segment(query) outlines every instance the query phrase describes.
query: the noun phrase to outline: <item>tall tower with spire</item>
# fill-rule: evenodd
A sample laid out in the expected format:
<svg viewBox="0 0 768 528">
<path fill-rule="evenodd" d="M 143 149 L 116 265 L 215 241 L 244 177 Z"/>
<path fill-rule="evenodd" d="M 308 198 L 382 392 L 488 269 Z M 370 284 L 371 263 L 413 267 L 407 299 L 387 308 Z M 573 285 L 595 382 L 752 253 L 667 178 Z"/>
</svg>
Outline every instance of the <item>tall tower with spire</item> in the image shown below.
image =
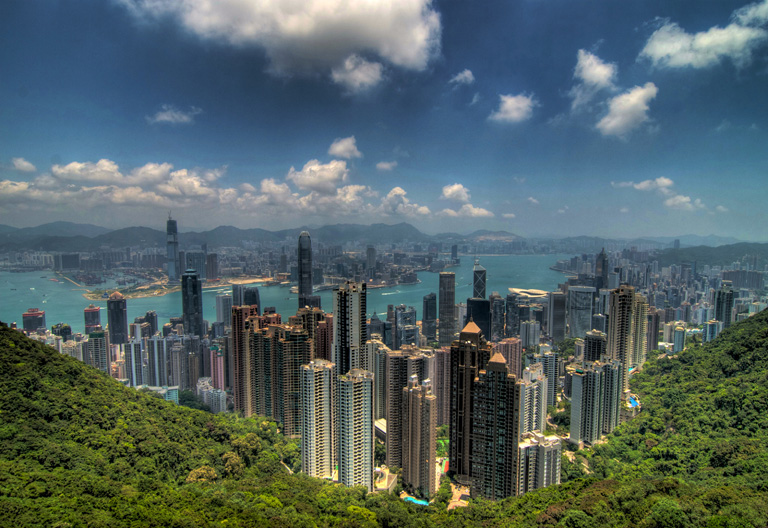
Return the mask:
<svg viewBox="0 0 768 528">
<path fill-rule="evenodd" d="M 168 278 L 169 282 L 177 282 L 180 280 L 181 272 L 179 253 L 178 232 L 177 221 L 172 219 L 169 211 L 169 216 L 167 222 L 167 227 L 166 231 L 167 237 L 167 264 Z"/>
<path fill-rule="evenodd" d="M 306 231 L 302 231 L 299 236 L 298 243 L 298 308 L 302 308 L 308 304 L 308 298 L 312 296 L 312 255 L 310 234 Z"/>
</svg>

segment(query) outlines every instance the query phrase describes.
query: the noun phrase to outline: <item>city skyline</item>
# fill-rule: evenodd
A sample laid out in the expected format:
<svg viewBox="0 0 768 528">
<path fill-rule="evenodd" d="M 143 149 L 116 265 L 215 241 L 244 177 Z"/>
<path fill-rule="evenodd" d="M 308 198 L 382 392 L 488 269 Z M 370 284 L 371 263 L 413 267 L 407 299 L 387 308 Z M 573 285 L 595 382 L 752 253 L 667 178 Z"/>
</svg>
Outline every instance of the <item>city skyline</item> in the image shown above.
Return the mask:
<svg viewBox="0 0 768 528">
<path fill-rule="evenodd" d="M 169 209 L 186 230 L 228 225 L 267 228 L 340 223 L 409 222 L 427 233 L 495 228 L 528 237 L 557 235 L 638 236 L 697 233 L 761 241 L 768 187 L 764 184 L 767 98 L 764 91 L 768 43 L 768 2 L 653 2 L 618 6 L 603 0 L 587 10 L 575 3 L 471 3 L 404 0 L 384 9 L 379 1 L 345 9 L 332 0 L 269 7 L 226 0 L 218 3 L 129 0 L 51 6 L 37 0 L 10 5 L 0 24 L 3 118 L 0 122 L 0 223 L 34 225 L 58 219 L 113 227 L 141 224 Z"/>
</svg>

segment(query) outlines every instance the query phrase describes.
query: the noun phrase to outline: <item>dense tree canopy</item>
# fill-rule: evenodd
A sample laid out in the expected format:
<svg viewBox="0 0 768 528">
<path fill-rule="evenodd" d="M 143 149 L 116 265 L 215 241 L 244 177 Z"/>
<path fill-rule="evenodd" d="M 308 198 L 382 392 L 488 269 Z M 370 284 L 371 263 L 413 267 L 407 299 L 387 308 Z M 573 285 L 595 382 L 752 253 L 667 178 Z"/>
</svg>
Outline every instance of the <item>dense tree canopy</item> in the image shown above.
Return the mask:
<svg viewBox="0 0 768 528">
<path fill-rule="evenodd" d="M 245 419 L 181 407 L 125 387 L 100 372 L 6 328 L 0 328 L 0 517 L 9 526 L 102 526 L 106 527 L 195 526 L 517 526 L 664 526 L 765 526 L 768 521 L 768 419 L 763 411 L 768 400 L 768 315 L 767 311 L 727 329 L 715 342 L 696 346 L 672 358 L 653 358 L 632 381 L 633 391 L 640 395 L 644 411 L 590 451 L 569 452 L 574 461 L 564 466 L 566 483 L 498 502 L 472 501 L 469 507 L 446 510 L 450 490 L 443 484 L 437 500 L 428 507 L 407 503 L 390 494 L 370 494 L 287 471 L 300 468 L 299 446 L 280 435 L 277 424 L 264 418 Z"/>
</svg>

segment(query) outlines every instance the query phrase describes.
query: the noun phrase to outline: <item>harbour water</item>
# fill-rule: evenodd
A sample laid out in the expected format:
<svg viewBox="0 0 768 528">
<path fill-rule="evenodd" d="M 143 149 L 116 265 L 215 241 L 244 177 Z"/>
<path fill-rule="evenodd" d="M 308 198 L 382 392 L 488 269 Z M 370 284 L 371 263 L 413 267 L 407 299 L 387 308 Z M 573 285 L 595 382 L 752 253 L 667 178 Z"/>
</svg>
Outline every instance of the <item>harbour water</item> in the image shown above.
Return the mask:
<svg viewBox="0 0 768 528">
<path fill-rule="evenodd" d="M 61 278 L 50 270 L 24 273 L 0 272 L 0 320 L 6 323 L 17 322 L 21 327 L 23 313 L 30 308 L 38 308 L 46 312 L 46 323 L 48 327 L 60 322 L 68 323 L 74 332 L 82 332 L 84 328 L 83 310 L 90 302 L 82 296 L 84 290 Z M 568 255 L 551 254 L 547 255 L 510 255 L 481 257 L 480 262 L 487 270 L 487 294 L 497 291 L 505 297 L 509 287 L 554 290 L 564 279 L 562 274 L 549 269 L 557 260 L 570 257 Z M 369 290 L 367 297 L 368 316 L 373 313 L 386 314 L 388 304 L 415 306 L 419 320 L 422 315 L 423 296 L 431 292 L 438 293 L 438 273 L 418 272 L 421 283 Z M 161 325 L 169 321 L 170 317 L 180 316 L 182 308 L 180 291 L 162 296 L 127 300 L 128 322 L 150 310 L 156 311 Z M 259 287 L 262 306 L 274 306 L 284 319 L 296 313 L 298 299 L 287 286 Z M 462 302 L 472 294 L 472 276 L 473 258 L 462 257 L 460 265 L 446 270 L 456 273 L 456 302 Z M 216 294 L 231 293 L 230 285 L 203 290 L 204 318 L 210 322 L 216 321 L 215 304 Z M 332 311 L 332 290 L 318 292 L 324 311 Z M 92 302 L 102 307 L 101 324 L 107 324 L 106 303 L 105 299 Z"/>
</svg>

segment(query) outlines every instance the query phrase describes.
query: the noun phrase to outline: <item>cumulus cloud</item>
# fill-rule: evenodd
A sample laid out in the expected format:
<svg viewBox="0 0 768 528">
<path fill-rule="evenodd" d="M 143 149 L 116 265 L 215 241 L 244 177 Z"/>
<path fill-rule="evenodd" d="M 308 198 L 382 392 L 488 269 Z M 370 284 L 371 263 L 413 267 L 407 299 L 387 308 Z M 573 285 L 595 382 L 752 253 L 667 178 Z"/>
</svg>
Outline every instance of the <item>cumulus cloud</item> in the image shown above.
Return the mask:
<svg viewBox="0 0 768 528">
<path fill-rule="evenodd" d="M 503 213 L 502 216 L 503 218 L 512 219 L 516 218 L 516 215 L 513 213 Z"/>
<path fill-rule="evenodd" d="M 122 182 L 123 176 L 119 171 L 118 165 L 113 161 L 106 159 L 102 159 L 95 163 L 89 162 L 72 162 L 64 166 L 56 164 L 52 166 L 51 172 L 57 177 L 64 180 L 92 182 Z"/>
<path fill-rule="evenodd" d="M 719 205 L 715 207 L 715 211 L 717 212 L 724 213 L 729 212 L 729 209 L 724 206 L 720 205 Z"/>
<path fill-rule="evenodd" d="M 196 115 L 197 115 L 203 112 L 200 108 L 192 107 L 188 110 L 185 111 L 177 108 L 172 105 L 162 105 L 161 110 L 160 110 L 152 116 L 146 116 L 146 120 L 152 124 L 192 124 Z"/>
<path fill-rule="evenodd" d="M 494 217 L 495 215 L 491 212 L 483 208 L 472 206 L 474 205 L 468 203 L 463 205 L 459 210 L 444 209 L 438 213 L 439 216 L 450 217 L 462 217 L 475 218 Z"/>
<path fill-rule="evenodd" d="M 407 197 L 407 192 L 399 186 L 392 189 L 382 200 L 378 211 L 386 215 L 400 215 L 410 217 L 429 215 L 430 211 L 428 207 L 412 203 Z"/>
<path fill-rule="evenodd" d="M 237 46 L 258 46 L 264 49 L 275 74 L 284 75 L 328 72 L 335 67 L 343 77 L 345 61 L 364 53 L 377 56 L 395 66 L 419 71 L 425 69 L 430 59 L 439 54 L 441 31 L 440 17 L 429 0 L 368 0 L 360 3 L 341 0 L 266 1 L 220 0 L 115 0 L 140 20 L 169 17 L 196 36 Z"/>
<path fill-rule="evenodd" d="M 442 189 L 441 199 L 451 200 L 458 202 L 469 202 L 470 198 L 470 194 L 469 189 L 458 183 L 444 186 Z"/>
<path fill-rule="evenodd" d="M 356 140 L 354 136 L 352 136 L 345 138 L 336 138 L 329 148 L 328 153 L 333 156 L 349 159 L 362 157 L 362 153 L 358 149 L 356 145 Z"/>
<path fill-rule="evenodd" d="M 666 177 L 657 177 L 659 178 L 645 180 L 638 182 L 627 181 L 623 182 L 611 182 L 611 186 L 615 188 L 630 188 L 641 191 L 648 192 L 654 192 L 663 197 L 663 203 L 667 208 L 685 211 L 707 210 L 706 206 L 700 199 L 680 194 L 674 189 L 674 181 Z M 620 212 L 627 212 L 629 211 L 625 206 Z"/>
<path fill-rule="evenodd" d="M 357 93 L 365 91 L 380 83 L 383 78 L 383 67 L 381 63 L 368 61 L 357 55 L 350 55 L 340 66 L 336 67 L 331 70 L 331 76 L 334 82 L 344 87 L 351 93 Z"/>
<path fill-rule="evenodd" d="M 474 83 L 475 79 L 474 74 L 468 69 L 466 69 L 452 77 L 449 82 L 451 84 L 466 84 L 466 85 Z"/>
<path fill-rule="evenodd" d="M 376 166 L 377 170 L 382 171 L 391 171 L 395 168 L 397 167 L 398 163 L 397 161 L 381 161 L 376 164 Z"/>
<path fill-rule="evenodd" d="M 488 119 L 494 121 L 504 123 L 518 123 L 530 119 L 532 115 L 533 107 L 538 105 L 534 97 L 521 94 L 519 95 L 500 95 L 499 108 L 490 114 Z"/>
<path fill-rule="evenodd" d="M 36 167 L 30 162 L 24 159 L 25 158 L 12 158 L 12 163 L 15 170 L 23 172 L 32 172 L 36 171 Z"/>
<path fill-rule="evenodd" d="M 300 171 L 295 170 L 295 168 L 291 167 L 286 179 L 293 182 L 300 189 L 314 191 L 323 194 L 329 194 L 334 193 L 339 184 L 346 181 L 348 177 L 348 170 L 345 161 L 334 160 L 326 164 L 320 163 L 317 159 L 308 161 Z"/>
<path fill-rule="evenodd" d="M 619 211 L 619 212 L 624 214 L 629 212 L 629 208 L 627 207 L 622 207 Z"/>
<path fill-rule="evenodd" d="M 574 71 L 574 79 L 577 81 L 568 94 L 573 98 L 572 105 L 573 110 L 580 108 L 589 103 L 596 94 L 602 90 L 614 90 L 618 67 L 614 64 L 604 62 L 594 54 L 585 50 L 580 49 L 577 54 L 577 64 Z"/>
<path fill-rule="evenodd" d="M 668 20 L 663 20 L 661 25 L 650 37 L 640 54 L 640 58 L 649 60 L 654 66 L 669 68 L 706 68 L 719 63 L 725 59 L 729 60 L 737 67 L 743 67 L 749 64 L 756 49 L 768 41 L 768 32 L 764 27 L 768 21 L 768 0 L 746 6 L 735 11 L 731 17 L 731 23 L 724 27 L 716 26 L 694 34 L 688 33 L 677 24 Z"/>
<path fill-rule="evenodd" d="M 596 125 L 599 131 L 604 135 L 612 135 L 621 138 L 626 138 L 628 134 L 648 120 L 649 102 L 656 97 L 658 90 L 654 83 L 648 82 L 643 87 L 637 86 L 609 100 L 609 112 Z"/>
<path fill-rule="evenodd" d="M 530 203 L 534 205 L 539 205 L 540 201 L 533 197 L 528 197 L 527 200 Z"/>
<path fill-rule="evenodd" d="M 664 205 L 672 209 L 676 209 L 686 211 L 692 211 L 698 209 L 704 209 L 706 208 L 700 199 L 693 199 L 689 196 L 681 195 L 672 195 L 664 201 Z"/>
</svg>

